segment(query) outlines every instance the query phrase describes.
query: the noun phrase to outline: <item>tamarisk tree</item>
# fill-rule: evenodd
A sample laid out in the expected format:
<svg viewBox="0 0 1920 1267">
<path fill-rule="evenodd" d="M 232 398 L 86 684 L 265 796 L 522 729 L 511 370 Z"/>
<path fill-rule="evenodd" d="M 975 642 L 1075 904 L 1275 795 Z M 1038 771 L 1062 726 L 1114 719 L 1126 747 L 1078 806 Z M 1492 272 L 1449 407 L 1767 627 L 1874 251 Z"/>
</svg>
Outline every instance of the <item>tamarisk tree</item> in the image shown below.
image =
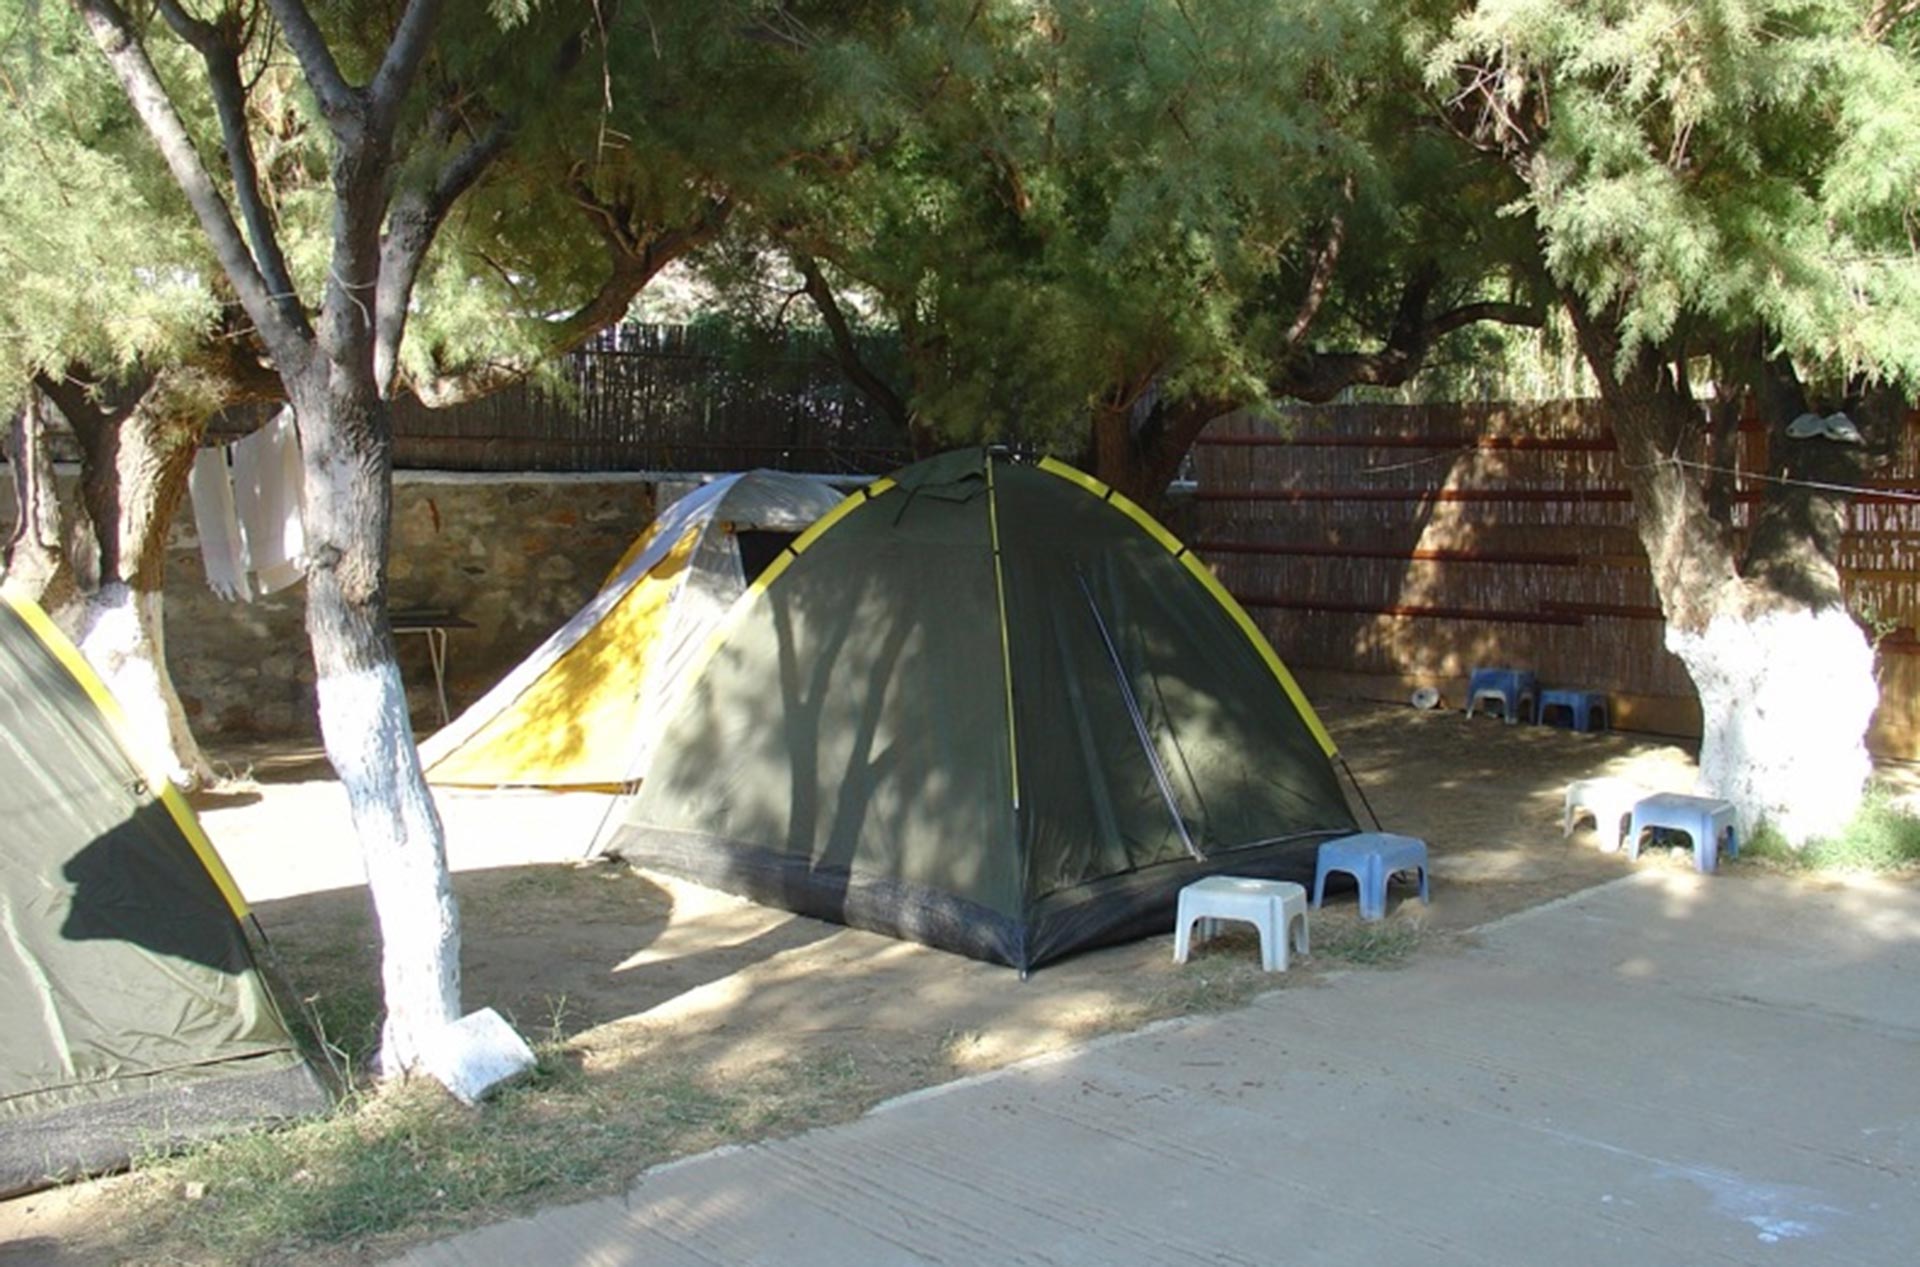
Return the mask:
<svg viewBox="0 0 1920 1267">
<path fill-rule="evenodd" d="M 388 402 L 402 392 L 439 407 L 502 388 L 619 320 L 660 269 L 719 234 L 736 205 L 729 184 L 770 162 L 823 120 L 807 101 L 770 113 L 763 101 L 786 98 L 802 61 L 778 10 L 755 4 L 673 3 L 632 16 L 607 3 L 457 8 L 416 0 L 395 14 L 358 5 L 311 8 L 300 0 L 222 0 L 199 9 L 168 0 L 134 14 L 109 0 L 74 0 L 216 263 L 240 346 L 260 352 L 294 410 L 304 450 L 309 628 L 316 663 L 322 737 L 351 802 L 385 943 L 385 1068 L 408 1069 L 438 1025 L 458 1012 L 457 918 L 447 882 L 441 828 L 421 780 L 384 613 L 392 457 Z M 218 151 L 226 161 L 209 168 L 201 151 Z"/>
<path fill-rule="evenodd" d="M 1920 213 L 1920 67 L 1914 5 L 1836 0 L 1726 0 L 1710 4 L 1484 1 L 1459 8 L 1424 54 L 1438 117 L 1523 185 L 1513 209 L 1529 222 L 1601 389 L 1673 650 L 1697 687 L 1704 721 L 1700 783 L 1738 806 L 1743 831 L 1767 819 L 1794 843 L 1837 830 L 1858 806 L 1869 765 L 1863 739 L 1877 700 L 1870 645 L 1847 609 L 1836 557 L 1851 495 L 1908 424 L 1908 404 L 1920 379 L 1920 261 L 1912 233 Z M 1749 411 L 1767 424 L 1769 471 L 1744 522 L 1729 478 L 1737 426 Z"/>
<path fill-rule="evenodd" d="M 8 438 L 19 518 L 8 554 L 7 585 L 41 602 L 83 650 L 122 701 L 146 769 L 189 787 L 209 774 L 171 685 L 161 645 L 165 529 L 185 491 L 188 466 L 209 411 L 278 392 L 277 382 L 221 313 L 216 268 L 145 137 L 73 14 L 0 0 L 0 188 L 0 267 L 9 281 L 0 291 L 0 382 L 29 397 Z M 78 488 L 56 486 L 44 434 L 64 416 L 82 458 Z"/>
<path fill-rule="evenodd" d="M 481 104 L 478 86 L 422 74 L 444 21 L 440 0 L 408 0 L 384 27 L 385 10 L 335 14 L 352 24 L 352 39 L 333 40 L 303 0 L 271 0 L 268 10 L 325 127 L 328 223 L 321 267 L 303 271 L 290 263 L 274 208 L 265 197 L 247 111 L 241 58 L 262 11 L 229 3 L 202 17 L 181 0 L 161 0 L 140 18 L 113 0 L 72 0 L 188 206 L 293 409 L 302 448 L 307 550 L 307 624 L 316 668 L 321 737 L 349 800 L 382 935 L 386 1012 L 380 1062 L 389 1074 L 413 1068 L 460 1009 L 457 912 L 448 881 L 442 827 L 421 775 L 385 611 L 391 506 L 391 432 L 385 384 L 397 363 L 415 280 L 439 223 L 511 139 L 511 117 Z M 219 174 L 204 161 L 182 101 L 209 104 L 225 162 Z M 163 77 L 150 44 L 175 40 L 196 55 L 191 80 Z"/>
<path fill-rule="evenodd" d="M 16 463 L 16 471 L 45 475 L 45 486 L 26 494 L 45 512 L 40 532 L 15 540 L 8 582 L 46 604 L 120 696 L 150 769 L 188 787 L 211 777 L 171 682 L 162 646 L 166 531 L 185 494 L 188 470 L 211 414 L 226 407 L 284 401 L 285 386 L 163 163 L 75 13 L 0 0 L 0 88 L 11 108 L 0 115 L 0 213 L 10 228 L 0 248 L 16 282 L 0 293 L 0 382 L 33 386 L 44 402 L 18 415 L 22 425 L 64 417 L 81 453 L 78 497 L 59 498 L 47 464 Z M 428 69 L 437 83 L 425 124 L 445 142 L 486 133 L 479 176 L 449 221 L 444 191 L 409 172 L 386 215 L 384 257 L 416 261 L 409 302 L 377 340 L 375 376 L 386 396 L 410 393 L 433 406 L 470 398 L 518 380 L 617 320 L 657 271 L 724 225 L 729 201 L 682 151 L 699 136 L 661 136 L 660 112 L 624 110 L 614 143 L 602 119 L 609 91 L 623 104 L 637 83 L 683 102 L 757 87 L 737 72 L 746 41 L 712 39 L 729 15 L 687 5 L 652 15 L 651 57 L 605 57 L 601 82 L 563 73 L 585 46 L 567 38 L 565 11 L 541 9 L 548 32 L 518 28 L 512 41 L 485 15 L 444 31 Z M 314 112 L 276 27 L 257 6 L 213 33 L 237 53 L 259 193 L 297 286 L 317 293 L 326 261 L 329 127 Z M 147 46 L 165 82 L 191 85 L 200 52 L 168 36 Z M 223 122 L 206 93 L 187 93 L 181 113 L 197 144 L 219 153 Z M 343 58 L 370 59 L 351 29 Z M 508 115 L 487 102 L 527 103 Z"/>
<path fill-rule="evenodd" d="M 841 144 L 808 154 L 750 213 L 819 311 L 849 378 L 923 447 L 986 437 L 1035 443 L 1073 454 L 1104 480 L 1140 501 L 1157 500 L 1208 421 L 1279 396 L 1326 400 L 1352 385 L 1398 385 L 1419 370 L 1441 340 L 1484 321 L 1538 323 L 1538 306 L 1520 302 L 1503 254 L 1485 244 L 1511 227 L 1488 213 L 1498 198 L 1458 140 L 1419 122 L 1419 81 L 1400 57 L 1398 25 L 1365 5 L 1228 1 L 1204 6 L 1159 1 L 936 5 L 912 28 L 839 48 L 830 63 L 869 89 Z M 897 366 L 864 360 L 855 338 L 861 313 L 899 334 Z"/>
</svg>

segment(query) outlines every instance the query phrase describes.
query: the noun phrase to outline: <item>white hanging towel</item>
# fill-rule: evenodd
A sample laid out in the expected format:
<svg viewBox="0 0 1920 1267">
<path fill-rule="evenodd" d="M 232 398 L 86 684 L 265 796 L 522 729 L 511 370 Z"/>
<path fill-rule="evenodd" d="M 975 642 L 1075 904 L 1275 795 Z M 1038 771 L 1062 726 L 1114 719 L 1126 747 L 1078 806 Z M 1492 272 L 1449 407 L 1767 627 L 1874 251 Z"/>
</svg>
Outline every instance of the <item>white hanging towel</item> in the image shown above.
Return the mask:
<svg viewBox="0 0 1920 1267">
<path fill-rule="evenodd" d="M 189 491 L 207 582 L 215 594 L 228 601 L 251 601 L 246 547 L 236 515 L 232 486 L 229 479 L 226 447 L 220 446 L 198 450 L 189 475 Z"/>
<path fill-rule="evenodd" d="M 282 410 L 272 421 L 233 445 L 233 496 L 249 562 L 261 594 L 271 593 L 299 581 L 305 572 L 304 534 L 301 517 L 303 499 L 301 461 L 296 428 L 291 410 Z"/>
</svg>

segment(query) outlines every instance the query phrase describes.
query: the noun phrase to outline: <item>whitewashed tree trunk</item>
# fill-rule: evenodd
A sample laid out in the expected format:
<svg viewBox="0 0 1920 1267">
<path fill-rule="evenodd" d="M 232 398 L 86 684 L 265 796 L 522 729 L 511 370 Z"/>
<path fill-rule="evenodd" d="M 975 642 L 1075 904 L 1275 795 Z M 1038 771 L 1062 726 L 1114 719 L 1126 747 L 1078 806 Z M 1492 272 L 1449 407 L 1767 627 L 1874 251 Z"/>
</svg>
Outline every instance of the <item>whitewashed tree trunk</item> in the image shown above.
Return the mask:
<svg viewBox="0 0 1920 1267">
<path fill-rule="evenodd" d="M 116 408 L 100 402 L 86 377 L 43 377 L 44 389 L 66 418 L 80 447 L 81 465 L 76 512 L 59 523 L 63 557 L 73 562 L 69 584 L 45 583 L 41 601 L 106 681 L 126 714 L 144 765 L 152 774 L 189 789 L 211 781 L 214 774 L 190 729 L 165 661 L 162 594 L 168 533 L 175 513 L 186 499 L 188 476 L 208 416 L 218 407 L 250 397 L 250 392 L 214 358 L 166 367 L 149 378 L 131 404 Z"/>
<path fill-rule="evenodd" d="M 1744 401 L 1725 395 L 1703 407 L 1672 362 L 1648 348 L 1624 357 L 1618 329 L 1574 300 L 1569 306 L 1585 357 L 1602 387 L 1641 538 L 1667 625 L 1666 644 L 1683 662 L 1700 698 L 1703 726 L 1698 791 L 1734 803 L 1743 836 L 1766 821 L 1794 847 L 1840 830 L 1859 808 L 1871 769 L 1864 738 L 1878 699 L 1871 648 L 1847 609 L 1835 559 L 1847 519 L 1843 486 L 1860 482 L 1861 448 L 1790 439 L 1785 426 L 1807 403 L 1790 366 L 1753 357 L 1748 364 L 1762 416 L 1775 424 L 1769 463 L 1775 478 L 1747 525 L 1743 552 L 1724 488 L 1717 495 L 1680 459 L 1707 460 L 1733 434 Z M 1874 413 L 1893 409 L 1891 397 L 1872 402 Z"/>
<path fill-rule="evenodd" d="M 1871 650 L 1861 629 L 1841 608 L 1780 610 L 1753 617 L 1734 611 L 1712 619 L 1697 633 L 1670 626 L 1666 645 L 1682 659 L 1699 694 L 1704 722 L 1697 790 L 1735 804 L 1742 838 L 1764 820 L 1794 845 L 1839 832 L 1857 808 L 1872 767 L 1863 738 L 1879 701 Z"/>
<path fill-rule="evenodd" d="M 389 663 L 357 671 L 323 673 L 317 683 L 321 722 L 328 755 L 346 791 L 381 934 L 383 991 L 386 1008 L 379 1061 L 382 1075 L 397 1075 L 414 1067 L 437 1032 L 460 1016 L 459 920 L 448 877 L 442 825 L 422 777 L 407 717 L 403 686 L 395 665 Z"/>
<path fill-rule="evenodd" d="M 147 31 L 111 0 L 73 0 L 196 217 L 293 406 L 302 448 L 307 575 L 307 626 L 316 668 L 323 742 L 348 796 L 382 933 L 386 1017 L 380 1065 L 386 1074 L 447 1066 L 465 1031 L 446 1032 L 459 1015 L 458 921 L 447 873 L 443 830 L 419 769 L 386 613 L 387 559 L 391 522 L 391 423 L 379 367 L 394 367 L 420 259 L 448 210 L 500 151 L 512 129 L 506 122 L 471 141 L 456 140 L 452 128 L 401 126 L 411 103 L 431 111 L 412 91 L 435 40 L 444 0 L 408 0 L 393 9 L 385 51 L 364 57 L 378 27 L 363 29 L 352 66 L 370 77 L 354 84 L 304 0 L 273 0 L 277 42 L 293 56 L 331 139 L 332 243 L 318 304 L 299 292 L 279 237 L 248 129 L 246 25 L 205 20 L 179 4 L 158 6 L 166 27 L 200 55 L 203 82 L 218 109 L 227 180 L 215 180 L 146 48 Z M 572 61 L 569 42 L 555 65 Z"/>
<path fill-rule="evenodd" d="M 214 775 L 189 726 L 166 664 L 162 594 L 115 581 L 102 585 L 61 616 L 61 621 L 114 695 L 126 717 L 141 763 L 152 777 L 163 778 L 186 790 L 212 782 Z"/>
<path fill-rule="evenodd" d="M 443 826 L 423 777 L 386 614 L 385 592 L 391 513 L 390 433 L 385 403 L 371 390 L 370 378 L 319 361 L 292 394 L 302 445 L 304 488 L 303 524 L 310 557 L 307 581 L 307 628 L 314 660 L 323 744 L 348 798 L 382 941 L 383 995 L 386 1009 L 379 1060 L 383 1076 L 412 1072 L 447 1041 L 447 1027 L 461 1017 L 460 924 L 448 873 Z"/>
</svg>

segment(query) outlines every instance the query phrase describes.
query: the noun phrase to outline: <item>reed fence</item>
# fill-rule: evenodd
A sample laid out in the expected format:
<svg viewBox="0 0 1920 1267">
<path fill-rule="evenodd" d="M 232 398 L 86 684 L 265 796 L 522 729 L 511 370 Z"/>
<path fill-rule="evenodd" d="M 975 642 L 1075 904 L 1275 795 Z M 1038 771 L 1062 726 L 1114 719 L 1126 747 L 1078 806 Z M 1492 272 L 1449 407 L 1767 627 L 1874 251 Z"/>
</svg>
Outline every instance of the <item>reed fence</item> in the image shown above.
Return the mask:
<svg viewBox="0 0 1920 1267">
<path fill-rule="evenodd" d="M 883 473 L 912 460 L 908 438 L 847 383 L 820 340 L 802 335 L 757 341 L 676 326 L 627 326 L 613 330 L 559 362 L 551 372 L 467 403 L 435 410 L 405 396 L 393 405 L 394 455 L 396 467 L 461 471 L 601 472 L 738 470 L 757 467 L 853 474 Z M 261 410 L 235 410 L 215 421 L 215 437 L 245 434 L 264 418 Z"/>
<path fill-rule="evenodd" d="M 1303 406 L 1260 418 L 1238 414 L 1214 423 L 1195 445 L 1192 544 L 1251 612 L 1289 664 L 1307 674 L 1353 675 L 1396 699 L 1410 683 L 1452 683 L 1480 664 L 1533 668 L 1549 684 L 1607 691 L 1628 726 L 1697 734 L 1698 707 L 1684 668 L 1664 646 L 1664 623 L 1611 437 L 1595 401 L 1541 405 Z M 1851 606 L 1877 642 L 1882 704 L 1871 743 L 1885 755 L 1920 758 L 1920 640 L 1920 505 L 1900 495 L 1920 484 L 1920 456 L 1911 440 L 1852 507 L 1840 560 Z M 1757 424 L 1742 428 L 1727 494 L 1736 531 L 1744 531 L 1761 494 L 1767 436 Z"/>
</svg>

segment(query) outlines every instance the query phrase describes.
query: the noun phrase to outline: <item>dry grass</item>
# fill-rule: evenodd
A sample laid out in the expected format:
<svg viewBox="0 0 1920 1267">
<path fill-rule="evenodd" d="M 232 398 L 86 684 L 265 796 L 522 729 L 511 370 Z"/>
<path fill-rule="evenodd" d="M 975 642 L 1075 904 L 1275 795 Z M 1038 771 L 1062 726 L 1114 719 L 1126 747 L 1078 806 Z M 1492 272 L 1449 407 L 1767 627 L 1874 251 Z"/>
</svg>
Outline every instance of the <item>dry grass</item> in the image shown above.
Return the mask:
<svg viewBox="0 0 1920 1267">
<path fill-rule="evenodd" d="M 1619 736 L 1569 736 L 1467 723 L 1403 710 L 1358 710 L 1334 723 L 1386 820 L 1426 839 L 1444 861 L 1432 908 L 1401 907 L 1383 924 L 1361 925 L 1345 890 L 1313 915 L 1314 954 L 1283 977 L 1260 972 L 1252 935 L 1233 932 L 1205 943 L 1186 966 L 1172 965 L 1166 936 L 1073 957 L 1022 982 L 1005 970 L 755 906 L 618 867 L 494 865 L 455 877 L 464 917 L 468 996 L 499 1008 L 537 1044 L 538 1074 L 477 1110 L 460 1106 L 430 1085 L 362 1086 L 325 1119 L 147 1159 L 127 1178 L 47 1196 L 61 1224 L 42 1219 L 23 1233 L 56 1241 L 61 1267 L 98 1263 L 365 1262 L 464 1227 L 625 1188 L 645 1168 L 727 1143 L 764 1139 L 851 1119 L 884 1099 L 1159 1019 L 1236 1007 L 1264 990 L 1308 985 L 1329 968 L 1396 966 L 1477 923 L 1622 873 L 1626 863 L 1559 834 L 1559 788 L 1604 761 L 1672 758 Z M 354 1062 L 364 1061 L 376 1037 L 376 939 L 362 890 L 321 885 L 263 906 L 261 915 L 316 1030 Z M 301 785 L 267 785 L 257 806 L 225 813 L 222 841 L 250 832 L 274 867 L 282 850 L 335 848 L 348 837 L 324 818 L 325 801 Z"/>
<path fill-rule="evenodd" d="M 113 1193 L 112 1232 L 97 1247 L 112 1261 L 187 1264 L 365 1260 L 418 1241 L 560 1201 L 617 1190 L 646 1168 L 725 1144 L 767 1139 L 852 1119 L 886 1098 L 1007 1063 L 1029 1052 L 1025 1044 L 991 1028 L 933 1032 L 887 1047 L 795 1043 L 787 1056 L 718 1064 L 666 1024 L 629 1020 L 566 1035 L 566 1000 L 554 999 L 535 1074 L 478 1108 L 463 1107 L 430 1082 L 360 1086 L 324 1118 L 277 1131 L 239 1135 L 172 1157 L 149 1157 Z M 1060 1036 L 1072 1042 L 1170 1017 L 1235 1007 L 1285 980 L 1261 972 L 1251 937 L 1231 935 L 1213 941 L 1188 966 L 1074 1011 Z M 302 955 L 301 979 L 311 1018 L 357 1067 L 369 1059 L 376 1028 L 372 997 L 346 944 L 334 954 Z M 537 882 L 556 902 L 571 900 L 564 871 Z"/>
</svg>

